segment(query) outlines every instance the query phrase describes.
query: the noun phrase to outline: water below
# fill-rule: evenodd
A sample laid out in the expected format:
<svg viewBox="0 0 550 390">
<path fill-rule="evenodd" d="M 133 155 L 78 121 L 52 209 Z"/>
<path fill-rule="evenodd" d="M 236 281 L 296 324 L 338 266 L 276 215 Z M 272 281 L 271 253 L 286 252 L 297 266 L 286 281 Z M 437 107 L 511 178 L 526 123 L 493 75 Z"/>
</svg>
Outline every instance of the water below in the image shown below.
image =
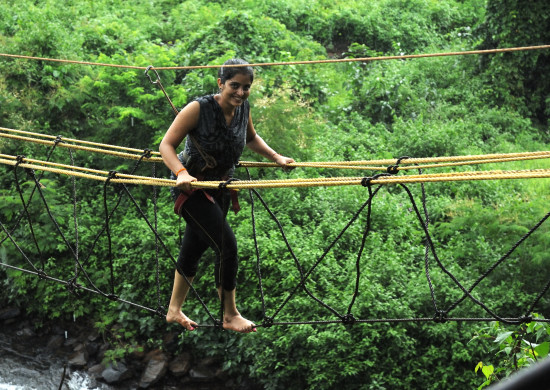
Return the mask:
<svg viewBox="0 0 550 390">
<path fill-rule="evenodd" d="M 63 380 L 62 390 L 108 390 L 115 389 L 103 383 L 99 383 L 94 379 L 89 377 L 86 372 L 79 372 L 67 368 L 64 376 L 64 367 L 60 359 L 48 352 L 40 348 L 26 350 L 22 352 L 12 345 L 6 334 L 0 332 L 0 390 L 52 390 L 59 389 Z"/>
<path fill-rule="evenodd" d="M 59 364 L 54 363 L 49 366 L 40 366 L 38 367 L 33 364 L 29 365 L 3 356 L 0 360 L 0 390 L 50 390 L 59 388 L 63 377 L 63 366 Z M 106 385 L 98 383 L 89 377 L 86 373 L 76 372 L 72 372 L 67 368 L 62 388 L 64 390 L 107 390 L 112 388 Z"/>
<path fill-rule="evenodd" d="M 40 366 L 38 367 L 33 364 L 29 364 L 8 358 L 4 356 L 0 360 L 0 390 L 46 390 L 59 389 L 63 375 L 63 366 L 55 362 L 49 366 Z M 107 390 L 112 388 L 104 384 L 99 384 L 85 374 L 87 373 L 75 372 L 71 372 L 67 369 L 61 390 Z"/>
</svg>

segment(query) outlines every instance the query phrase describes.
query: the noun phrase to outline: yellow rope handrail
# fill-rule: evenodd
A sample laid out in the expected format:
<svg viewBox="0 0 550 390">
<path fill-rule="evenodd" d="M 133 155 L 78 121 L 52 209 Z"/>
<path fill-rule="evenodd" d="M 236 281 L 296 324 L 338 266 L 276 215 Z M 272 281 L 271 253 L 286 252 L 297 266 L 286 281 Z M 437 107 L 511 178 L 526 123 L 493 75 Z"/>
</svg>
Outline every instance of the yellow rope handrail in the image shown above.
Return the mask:
<svg viewBox="0 0 550 390">
<path fill-rule="evenodd" d="M 516 153 L 473 156 L 460 156 L 437 158 L 419 158 L 403 160 L 399 164 L 418 164 L 418 162 L 448 161 L 461 160 L 456 162 L 439 163 L 426 165 L 402 166 L 395 167 L 399 170 L 424 169 L 457 166 L 519 161 L 550 158 L 550 151 L 544 151 L 540 152 Z M 396 163 L 397 159 L 391 160 L 386 160 L 359 161 L 349 162 L 345 161 L 337 162 L 301 162 L 289 164 L 289 166 L 296 167 L 331 168 L 338 169 L 371 170 L 383 170 L 388 166 Z M 240 161 L 239 165 L 245 167 L 280 167 L 276 163 L 268 162 L 262 162 Z M 381 165 L 380 167 L 370 166 L 361 164 L 377 164 Z"/>
<path fill-rule="evenodd" d="M 550 151 L 538 151 L 532 152 L 475 155 L 417 158 L 346 161 L 308 162 L 296 162 L 288 165 L 294 167 L 328 168 L 341 169 L 370 170 L 382 170 L 400 160 L 397 170 L 420 169 L 454 166 L 517 161 L 550 158 Z M 83 150 L 111 155 L 118 157 L 136 160 L 142 158 L 144 150 L 67 138 L 60 138 L 63 142 L 56 143 L 61 147 Z M 18 134 L 23 134 L 46 138 L 47 140 L 11 134 L 0 133 L 0 137 L 8 138 L 48 145 L 54 145 L 59 137 L 43 134 L 0 127 L 0 131 L 6 131 Z M 280 167 L 276 163 L 266 162 L 240 161 L 239 165 L 246 167 Z M 151 151 L 152 157 L 144 157 L 144 161 L 157 162 L 163 162 L 159 152 Z M 71 144 L 66 142 L 79 143 L 101 147 L 136 152 L 135 154 Z M 371 165 L 380 165 L 384 167 L 376 167 Z M 431 164 L 429 165 L 416 165 L 418 164 Z"/>
<path fill-rule="evenodd" d="M 271 188 L 300 187 L 340 186 L 353 185 L 363 185 L 366 178 L 372 184 L 395 184 L 475 180 L 514 179 L 529 178 L 550 178 L 550 169 L 535 169 L 533 170 L 489 171 L 461 172 L 400 176 L 383 176 L 374 178 L 354 177 L 341 177 L 305 179 L 292 179 L 249 181 L 235 181 L 225 185 L 229 189 Z M 73 166 L 69 170 L 22 162 L 12 159 L 0 158 L 0 164 L 10 165 L 39 170 L 100 181 L 108 181 L 109 172 L 102 172 L 101 176 L 88 173 L 76 172 Z M 168 187 L 173 187 L 177 181 L 173 180 L 121 174 L 109 179 L 113 183 L 119 183 L 139 185 L 150 185 Z M 225 182 L 215 181 L 197 181 L 190 184 L 195 188 L 217 188 Z"/>
<path fill-rule="evenodd" d="M 142 153 L 144 150 L 115 145 L 94 142 L 76 139 L 68 138 L 62 137 L 64 136 L 59 136 L 63 142 L 69 142 L 77 144 L 81 144 L 106 148 L 121 150 L 129 152 Z M 11 133 L 30 135 L 37 137 L 41 137 L 56 140 L 59 138 L 56 136 L 40 133 L 27 131 L 8 128 L 0 127 L 0 131 L 13 132 Z M 151 151 L 151 155 L 160 155 L 159 151 Z"/>
<path fill-rule="evenodd" d="M 536 151 L 534 152 L 525 152 L 490 154 L 476 155 L 454 156 L 431 157 L 419 158 L 402 158 L 399 165 L 410 165 L 426 163 L 451 162 L 458 162 L 482 160 L 488 160 L 505 158 L 509 159 L 516 158 L 520 158 L 528 156 L 542 156 L 539 158 L 546 158 L 550 157 L 550 151 Z M 333 161 L 326 162 L 304 163 L 302 164 L 309 164 L 309 166 L 313 166 L 317 164 L 350 165 L 391 165 L 396 163 L 397 158 L 392 159 L 368 160 L 346 161 L 337 162 Z M 259 163 L 251 162 L 254 164 L 262 164 L 265 166 L 272 165 L 275 163 Z M 241 162 L 241 164 L 247 164 L 250 162 Z"/>
<path fill-rule="evenodd" d="M 539 45 L 537 46 L 529 46 L 508 48 L 477 50 L 455 52 L 449 52 L 403 55 L 354 58 L 313 60 L 299 61 L 259 63 L 252 63 L 248 65 L 254 67 L 277 66 L 300 65 L 353 62 L 364 62 L 390 60 L 398 60 L 424 58 L 450 56 L 484 54 L 491 54 L 520 51 L 537 50 L 549 49 L 550 45 Z M 59 59 L 20 55 L 4 53 L 0 53 L 1 57 L 44 61 L 84 65 L 146 70 L 148 66 L 138 66 L 90 62 L 64 59 Z M 154 70 L 187 70 L 198 69 L 219 68 L 223 65 L 197 65 L 199 66 L 177 66 L 155 67 Z M 224 65 L 226 67 L 243 66 L 238 64 L 234 65 Z"/>
<path fill-rule="evenodd" d="M 89 168 L 81 167 L 73 165 L 64 164 L 46 161 L 33 159 L 24 157 L 21 161 L 25 161 L 29 164 L 32 164 L 37 166 L 58 168 L 65 172 L 81 172 L 99 175 L 108 176 L 110 172 Z M 118 177 L 130 179 L 151 180 L 168 183 L 172 185 L 174 184 L 174 181 L 170 179 L 158 178 L 152 178 L 148 176 L 143 176 L 126 174 L 117 172 Z M 0 159 L 18 160 L 17 156 L 8 155 L 4 154 L 0 154 Z M 6 164 L 9 165 L 15 165 L 15 161 L 14 164 Z"/>
<path fill-rule="evenodd" d="M 415 183 L 438 182 L 481 180 L 508 179 L 550 178 L 550 169 L 538 169 L 535 170 L 493 171 L 460 172 L 444 174 L 409 175 L 405 176 L 382 176 L 368 181 L 372 184 L 398 184 Z M 330 178 L 308 179 L 286 179 L 278 181 L 242 181 L 232 182 L 226 186 L 229 189 L 272 188 L 297 187 L 344 186 L 351 185 L 362 185 L 365 177 L 352 177 L 350 178 Z M 202 181 L 193 185 L 199 188 L 218 188 L 221 182 L 210 182 Z"/>
<path fill-rule="evenodd" d="M 80 172 L 76 172 L 76 167 L 71 166 L 71 170 L 23 162 L 21 163 L 10 158 L 11 159 L 0 158 L 0 164 L 15 166 L 54 173 L 99 181 L 105 181 L 109 178 L 104 176 L 110 176 L 110 172 L 94 170 L 95 174 Z M 117 177 L 122 177 L 122 179 L 111 179 L 111 182 L 141 184 L 170 187 L 175 185 L 175 180 L 148 177 L 123 174 L 117 174 Z"/>
<path fill-rule="evenodd" d="M 110 155 L 127 159 L 138 160 L 142 158 L 146 161 L 155 162 L 161 162 L 163 161 L 161 157 L 143 157 L 143 155 L 133 154 L 124 152 L 120 152 L 112 150 L 101 149 L 93 147 L 84 146 L 67 143 L 65 139 L 62 139 L 63 142 L 56 142 L 56 140 L 51 140 L 39 139 L 23 136 L 11 134 L 0 133 L 0 137 L 30 142 L 39 144 L 48 145 L 57 145 L 59 147 L 67 148 L 76 150 L 80 150 L 99 153 Z M 0 130 L 4 130 L 1 127 Z M 141 151 L 142 153 L 145 151 Z"/>
</svg>

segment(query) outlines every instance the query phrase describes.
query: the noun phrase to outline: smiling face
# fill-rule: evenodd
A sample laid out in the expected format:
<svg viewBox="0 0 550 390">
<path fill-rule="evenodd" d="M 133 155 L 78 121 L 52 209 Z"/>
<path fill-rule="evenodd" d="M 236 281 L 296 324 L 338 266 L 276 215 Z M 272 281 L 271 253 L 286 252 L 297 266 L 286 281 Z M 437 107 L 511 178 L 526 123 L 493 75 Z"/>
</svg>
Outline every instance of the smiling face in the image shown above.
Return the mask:
<svg viewBox="0 0 550 390">
<path fill-rule="evenodd" d="M 251 77 L 247 74 L 236 73 L 231 79 L 227 79 L 222 85 L 221 79 L 218 79 L 218 84 L 220 88 L 221 92 L 220 93 L 222 101 L 230 105 L 235 106 L 240 106 L 249 96 L 252 83 Z"/>
</svg>

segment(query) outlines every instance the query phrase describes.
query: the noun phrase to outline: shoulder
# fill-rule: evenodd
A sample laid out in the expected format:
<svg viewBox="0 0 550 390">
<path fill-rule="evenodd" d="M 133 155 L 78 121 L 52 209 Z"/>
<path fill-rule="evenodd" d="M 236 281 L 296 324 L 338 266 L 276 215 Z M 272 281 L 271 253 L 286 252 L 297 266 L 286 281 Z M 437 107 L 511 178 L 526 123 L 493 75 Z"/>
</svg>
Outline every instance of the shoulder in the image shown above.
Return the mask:
<svg viewBox="0 0 550 390">
<path fill-rule="evenodd" d="M 200 106 L 217 104 L 216 99 L 215 101 L 214 95 L 206 95 L 197 98 L 192 102 L 197 102 Z"/>
<path fill-rule="evenodd" d="M 196 100 L 193 101 L 189 103 L 181 110 L 180 115 L 182 114 L 185 116 L 191 117 L 198 116 L 200 112 L 200 103 Z"/>
<path fill-rule="evenodd" d="M 185 110 L 198 110 L 206 105 L 211 105 L 213 101 L 214 102 L 215 102 L 214 95 L 207 95 L 203 96 L 197 97 L 196 98 L 183 107 L 182 111 Z"/>
<path fill-rule="evenodd" d="M 174 121 L 174 125 L 178 128 L 185 129 L 187 132 L 196 127 L 200 114 L 200 106 L 197 100 L 189 103 L 179 112 Z"/>
</svg>

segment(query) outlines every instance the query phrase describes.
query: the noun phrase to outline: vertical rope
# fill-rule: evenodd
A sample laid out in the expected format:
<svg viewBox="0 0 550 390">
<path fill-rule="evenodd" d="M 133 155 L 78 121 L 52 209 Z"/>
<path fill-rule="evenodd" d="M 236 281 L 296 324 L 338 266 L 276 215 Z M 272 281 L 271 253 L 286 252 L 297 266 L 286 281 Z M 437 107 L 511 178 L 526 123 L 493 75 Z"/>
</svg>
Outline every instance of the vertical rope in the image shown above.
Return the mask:
<svg viewBox="0 0 550 390">
<path fill-rule="evenodd" d="M 58 136 L 54 142 L 52 147 L 49 152 L 47 156 L 46 162 L 49 162 L 51 157 L 59 142 L 63 142 L 61 140 L 61 136 Z M 11 231 L 10 232 L 12 235 L 19 225 L 21 221 L 21 220 L 25 214 L 25 211 L 23 210 L 16 219 L 16 221 Z M 34 195 L 36 189 L 34 186 L 27 202 L 29 204 L 30 204 Z M 45 171 L 42 171 L 39 176 L 38 180 L 40 183 L 40 181 L 45 173 Z M 0 245 L 4 242 L 7 237 L 0 240 Z M 20 156 L 21 159 L 24 159 L 24 156 Z"/>
<path fill-rule="evenodd" d="M 77 206 L 76 177 L 72 176 L 73 203 L 73 218 L 75 234 L 75 255 L 76 259 L 75 264 L 75 274 L 79 271 L 77 266 L 79 257 L 79 238 L 78 225 L 77 210 Z M 72 150 L 69 149 L 71 163 L 74 167 L 75 163 L 74 158 Z"/>
<path fill-rule="evenodd" d="M 16 188 L 18 192 L 20 199 L 24 209 L 21 215 L 26 215 L 27 219 L 32 238 L 38 254 L 41 265 L 42 272 L 45 268 L 44 258 L 37 240 L 32 221 L 28 208 L 30 203 L 30 198 L 29 200 L 29 204 L 25 203 L 23 192 L 20 186 L 18 174 L 17 175 L 18 164 L 23 161 L 23 156 L 18 156 L 20 157 L 17 162 L 13 169 L 15 180 Z M 37 187 L 33 187 L 33 190 Z"/>
<path fill-rule="evenodd" d="M 110 184 L 110 180 L 116 176 L 116 171 L 110 171 L 109 176 L 105 182 L 103 188 L 103 202 L 105 214 L 105 229 L 107 240 L 107 257 L 109 262 L 110 274 L 110 282 L 111 294 L 115 294 L 115 282 L 113 261 L 112 248 L 112 243 L 110 225 L 110 218 L 112 214 L 109 214 L 108 206 L 107 201 L 107 189 Z"/>
<path fill-rule="evenodd" d="M 157 234 L 155 234 L 155 249 L 156 271 L 156 277 L 157 299 L 157 304 L 158 310 L 162 310 L 161 299 L 160 271 L 159 256 L 159 239 Z M 157 233 L 158 231 L 158 215 L 157 192 L 157 186 L 153 186 L 153 202 L 154 224 L 154 228 Z M 156 178 L 156 163 L 153 163 L 152 168 L 152 174 L 153 178 Z"/>
<path fill-rule="evenodd" d="M 352 308 L 359 293 L 359 287 L 361 272 L 360 265 L 360 261 L 366 243 L 366 239 L 370 231 L 371 225 L 371 217 L 372 203 L 373 195 L 371 186 L 368 186 L 369 198 L 367 213 L 366 226 L 364 232 L 362 236 L 362 241 L 357 255 L 356 262 L 356 276 L 355 287 L 351 302 L 349 303 L 347 314 L 349 315 L 351 314 Z"/>
<path fill-rule="evenodd" d="M 253 194 L 253 190 L 249 188 L 249 196 L 251 207 L 251 218 L 253 238 L 256 257 L 256 272 L 258 279 L 258 285 L 260 293 L 261 304 L 262 308 L 262 318 L 265 319 L 266 317 L 266 307 L 265 298 L 262 279 L 261 266 L 261 260 L 258 242 L 256 227 L 255 208 L 255 204 Z M 251 177 L 250 170 L 245 166 L 249 182 L 252 178 Z"/>
<path fill-rule="evenodd" d="M 424 264 L 426 280 L 428 284 L 431 296 L 434 313 L 438 313 L 437 301 L 435 295 L 435 291 L 431 280 L 429 268 L 429 254 L 430 252 L 428 240 L 425 238 Z M 423 223 L 426 230 L 428 230 L 430 222 L 426 204 L 426 193 L 424 183 L 421 183 L 422 203 L 424 214 L 424 219 Z M 422 174 L 422 169 L 419 169 L 419 174 Z"/>
</svg>

